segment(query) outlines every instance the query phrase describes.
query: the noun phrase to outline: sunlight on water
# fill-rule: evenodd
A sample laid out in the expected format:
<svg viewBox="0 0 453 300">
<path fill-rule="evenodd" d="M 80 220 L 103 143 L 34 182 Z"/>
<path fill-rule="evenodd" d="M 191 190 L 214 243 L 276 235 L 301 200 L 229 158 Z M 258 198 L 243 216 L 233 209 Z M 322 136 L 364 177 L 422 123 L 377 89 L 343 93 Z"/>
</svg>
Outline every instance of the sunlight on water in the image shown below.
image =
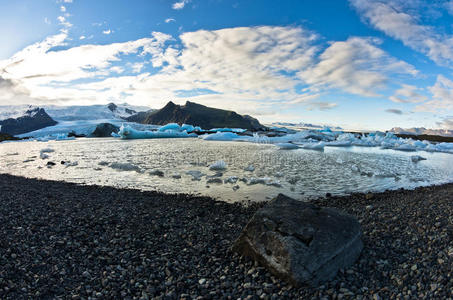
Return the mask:
<svg viewBox="0 0 453 300">
<path fill-rule="evenodd" d="M 382 191 L 387 189 L 408 188 L 424 185 L 443 183 L 453 181 L 453 154 L 420 152 L 415 153 L 428 159 L 415 163 L 411 161 L 411 153 L 363 147 L 336 148 L 327 146 L 323 152 L 311 150 L 280 150 L 273 145 L 233 142 L 208 142 L 196 139 L 122 140 L 121 139 L 81 139 L 73 141 L 33 142 L 0 143 L 0 172 L 29 177 L 66 181 L 87 184 L 95 184 L 146 190 L 154 190 L 172 193 L 191 193 L 211 196 L 226 201 L 239 201 L 248 200 L 257 201 L 269 199 L 281 192 L 298 199 L 321 196 L 327 193 L 336 194 L 345 194 L 353 192 Z M 226 170 L 210 170 L 209 166 L 222 159 L 226 164 Z M 57 164 L 51 167 L 46 166 L 49 161 Z M 55 150 L 47 152 L 43 150 Z"/>
</svg>

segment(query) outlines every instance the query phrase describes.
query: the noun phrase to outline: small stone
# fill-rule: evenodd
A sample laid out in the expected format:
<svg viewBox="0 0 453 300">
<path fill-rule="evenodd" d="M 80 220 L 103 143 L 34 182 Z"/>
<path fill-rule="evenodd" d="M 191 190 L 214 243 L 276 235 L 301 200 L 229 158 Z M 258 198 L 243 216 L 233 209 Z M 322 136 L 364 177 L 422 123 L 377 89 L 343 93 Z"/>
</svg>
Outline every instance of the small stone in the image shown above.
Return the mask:
<svg viewBox="0 0 453 300">
<path fill-rule="evenodd" d="M 417 270 L 417 266 L 415 263 L 411 268 L 412 271 L 416 271 Z"/>
<path fill-rule="evenodd" d="M 197 282 L 201 285 L 204 285 L 206 283 L 206 279 L 204 278 L 201 279 Z"/>
</svg>

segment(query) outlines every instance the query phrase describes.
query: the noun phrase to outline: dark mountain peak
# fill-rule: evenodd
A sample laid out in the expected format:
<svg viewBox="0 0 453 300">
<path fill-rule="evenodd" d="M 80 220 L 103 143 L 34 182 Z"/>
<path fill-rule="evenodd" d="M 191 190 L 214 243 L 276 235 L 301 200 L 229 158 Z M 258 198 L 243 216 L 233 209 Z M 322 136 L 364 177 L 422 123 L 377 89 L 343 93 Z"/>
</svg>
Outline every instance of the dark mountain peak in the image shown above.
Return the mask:
<svg viewBox="0 0 453 300">
<path fill-rule="evenodd" d="M 196 126 L 206 129 L 227 127 L 234 128 L 242 128 L 250 130 L 258 130 L 266 128 L 262 125 L 257 120 L 249 116 L 242 116 L 232 111 L 213 108 L 193 102 L 187 101 L 184 106 L 174 104 L 171 100 L 162 109 L 155 111 L 132 116 L 126 120 L 133 121 L 147 124 L 164 125 L 168 123 L 190 124 Z"/>
<path fill-rule="evenodd" d="M 11 135 L 15 135 L 33 131 L 57 124 L 46 112 L 43 108 L 35 107 L 30 106 L 23 116 L 16 118 L 11 118 L 1 121 L 0 122 L 0 133 L 7 133 Z"/>
<path fill-rule="evenodd" d="M 117 107 L 117 105 L 113 103 L 109 103 L 107 106 L 109 110 L 113 112 L 116 111 Z"/>
</svg>

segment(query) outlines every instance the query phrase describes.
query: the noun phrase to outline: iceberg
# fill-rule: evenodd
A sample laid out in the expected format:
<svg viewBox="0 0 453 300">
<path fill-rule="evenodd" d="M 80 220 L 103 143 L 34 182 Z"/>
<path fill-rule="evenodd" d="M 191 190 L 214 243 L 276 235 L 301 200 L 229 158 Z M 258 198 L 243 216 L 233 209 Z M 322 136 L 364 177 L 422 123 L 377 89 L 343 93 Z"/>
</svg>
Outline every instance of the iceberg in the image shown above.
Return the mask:
<svg viewBox="0 0 453 300">
<path fill-rule="evenodd" d="M 411 156 L 411 161 L 414 162 L 418 162 L 422 160 L 426 160 L 427 159 L 423 157 L 418 155 L 415 155 Z"/>
<path fill-rule="evenodd" d="M 227 132 L 242 133 L 248 130 L 240 128 L 239 128 L 213 128 L 208 131 L 223 132 Z"/>
<path fill-rule="evenodd" d="M 299 147 L 299 146 L 292 143 L 276 143 L 278 144 L 274 144 L 281 149 L 289 150 L 294 149 L 300 148 Z"/>
<path fill-rule="evenodd" d="M 208 141 L 232 141 L 237 140 L 243 138 L 235 133 L 231 132 L 217 132 L 213 134 L 206 134 L 199 137 L 202 139 Z"/>
<path fill-rule="evenodd" d="M 181 128 L 179 124 L 175 123 L 169 123 L 159 128 L 160 133 L 161 132 L 164 132 L 169 130 L 174 131 L 181 131 Z"/>
<path fill-rule="evenodd" d="M 317 142 L 319 143 L 311 143 L 303 144 L 302 143 L 301 148 L 305 149 L 316 150 L 323 150 L 326 144 L 327 143 L 321 142 Z"/>
<path fill-rule="evenodd" d="M 197 137 L 197 135 L 193 133 L 187 133 L 187 131 L 176 131 L 171 129 L 167 129 L 164 131 L 141 131 L 134 129 L 131 127 L 122 125 L 119 130 L 118 135 L 123 139 L 143 139 L 166 138 L 186 138 Z M 178 127 L 179 129 L 179 124 Z"/>
</svg>

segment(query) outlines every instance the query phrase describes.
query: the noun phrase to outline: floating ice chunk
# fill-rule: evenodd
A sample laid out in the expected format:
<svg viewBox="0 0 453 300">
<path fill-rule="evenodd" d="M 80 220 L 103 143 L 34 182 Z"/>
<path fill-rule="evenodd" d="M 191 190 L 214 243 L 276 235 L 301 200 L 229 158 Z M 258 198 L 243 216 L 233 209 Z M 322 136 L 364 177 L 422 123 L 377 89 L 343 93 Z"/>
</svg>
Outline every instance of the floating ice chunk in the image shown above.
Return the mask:
<svg viewBox="0 0 453 300">
<path fill-rule="evenodd" d="M 117 138 L 121 137 L 118 133 L 112 132 L 111 135 L 112 137 Z"/>
<path fill-rule="evenodd" d="M 416 149 L 413 145 L 409 144 L 402 144 L 394 148 L 394 150 L 402 151 L 406 151 L 410 152 L 412 151 L 416 151 Z"/>
<path fill-rule="evenodd" d="M 326 143 L 321 141 L 321 142 L 316 143 L 312 143 L 302 144 L 301 147 L 305 149 L 316 150 L 323 150 L 326 144 L 324 144 Z"/>
<path fill-rule="evenodd" d="M 164 172 L 160 170 L 153 170 L 149 172 L 149 175 L 154 176 L 162 177 L 164 176 Z"/>
<path fill-rule="evenodd" d="M 49 157 L 50 156 L 45 153 L 41 152 L 40 154 L 40 158 L 44 160 L 44 159 L 48 159 Z"/>
<path fill-rule="evenodd" d="M 268 137 L 264 135 L 260 136 L 257 132 L 253 133 L 253 137 L 250 139 L 248 140 L 254 143 L 263 144 L 267 144 L 271 143 L 271 138 Z M 288 142 L 288 139 L 284 139 L 280 141 L 283 142 Z M 280 140 L 276 140 L 277 143 Z"/>
<path fill-rule="evenodd" d="M 109 165 L 111 167 L 109 168 L 115 169 L 121 171 L 134 171 L 140 173 L 142 173 L 142 170 L 137 166 L 131 163 L 122 163 L 114 162 Z"/>
<path fill-rule="evenodd" d="M 263 184 L 265 185 L 269 180 L 270 182 L 270 178 L 266 177 L 259 178 L 253 177 L 252 177 L 248 179 L 247 182 L 248 185 Z"/>
<path fill-rule="evenodd" d="M 197 135 L 193 133 L 189 134 L 185 131 L 180 132 L 180 131 L 171 130 L 159 131 L 142 131 L 136 130 L 128 126 L 122 125 L 118 133 L 122 139 L 144 139 L 167 138 L 182 138 L 197 137 Z"/>
<path fill-rule="evenodd" d="M 252 165 L 250 165 L 248 166 L 243 170 L 250 172 L 253 172 L 255 169 L 256 168 Z"/>
<path fill-rule="evenodd" d="M 414 162 L 418 162 L 422 160 L 426 160 L 427 159 L 423 157 L 418 155 L 415 155 L 411 156 L 411 161 Z"/>
<path fill-rule="evenodd" d="M 210 170 L 222 170 L 226 169 L 227 165 L 223 160 L 218 160 L 220 161 L 217 161 L 211 165 L 209 167 Z"/>
<path fill-rule="evenodd" d="M 327 143 L 326 146 L 339 147 L 348 147 L 352 145 L 352 143 L 351 141 L 343 140 L 335 140 L 337 141 L 332 141 Z"/>
<path fill-rule="evenodd" d="M 239 128 L 213 128 L 208 131 L 224 132 L 227 132 L 242 133 L 248 130 L 240 128 Z"/>
<path fill-rule="evenodd" d="M 209 178 L 206 182 L 206 183 L 211 184 L 213 183 L 220 184 L 222 183 L 222 179 L 217 177 L 218 178 Z"/>
<path fill-rule="evenodd" d="M 336 163 L 341 164 L 345 163 L 344 162 L 341 158 L 338 158 L 336 161 Z"/>
<path fill-rule="evenodd" d="M 40 153 L 51 153 L 55 152 L 55 150 L 50 148 L 44 148 L 40 150 Z"/>
<path fill-rule="evenodd" d="M 235 183 L 237 182 L 239 178 L 236 176 L 231 176 L 227 178 L 224 180 L 224 184 L 225 183 L 237 184 Z"/>
<path fill-rule="evenodd" d="M 270 180 L 266 182 L 266 185 L 271 186 L 278 187 L 282 187 L 281 183 L 279 182 L 281 181 L 275 180 Z"/>
<path fill-rule="evenodd" d="M 198 181 L 202 179 L 200 178 L 206 175 L 204 174 L 200 171 L 196 170 L 190 170 L 185 173 L 193 177 L 192 180 L 195 180 Z"/>
<path fill-rule="evenodd" d="M 176 131 L 180 131 L 181 129 L 180 125 L 176 123 L 169 123 L 159 128 L 159 129 L 160 132 L 164 132 L 169 130 Z"/>
<path fill-rule="evenodd" d="M 181 179 L 181 175 L 179 173 L 175 173 L 171 175 L 172 178 L 177 179 Z"/>
<path fill-rule="evenodd" d="M 191 132 L 195 131 L 195 127 L 191 125 L 187 124 L 183 124 L 180 128 L 181 131 Z"/>
<path fill-rule="evenodd" d="M 357 165 L 352 165 L 351 168 L 352 171 L 355 172 L 359 172 L 359 169 Z"/>
<path fill-rule="evenodd" d="M 206 134 L 202 136 L 199 137 L 203 139 L 204 140 L 223 141 L 231 141 L 236 140 L 242 138 L 242 137 L 232 132 L 217 132 L 213 134 Z"/>
<path fill-rule="evenodd" d="M 73 162 L 67 161 L 69 162 L 63 162 L 63 166 L 64 164 L 66 168 L 68 167 L 77 166 L 78 164 L 78 162 L 77 161 Z"/>
<path fill-rule="evenodd" d="M 292 143 L 276 143 L 278 144 L 274 144 L 281 149 L 287 150 L 296 149 L 300 147 Z"/>
</svg>

